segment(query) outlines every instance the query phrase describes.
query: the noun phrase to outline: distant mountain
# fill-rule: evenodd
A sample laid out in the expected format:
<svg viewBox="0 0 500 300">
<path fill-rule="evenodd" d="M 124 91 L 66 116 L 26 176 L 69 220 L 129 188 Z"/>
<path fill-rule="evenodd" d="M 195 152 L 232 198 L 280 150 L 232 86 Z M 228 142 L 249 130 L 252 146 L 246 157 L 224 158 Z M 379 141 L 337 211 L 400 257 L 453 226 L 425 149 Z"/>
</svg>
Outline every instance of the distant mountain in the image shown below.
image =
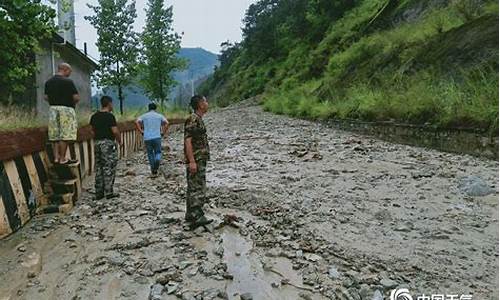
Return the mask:
<svg viewBox="0 0 500 300">
<path fill-rule="evenodd" d="M 187 59 L 190 63 L 187 70 L 179 72 L 174 73 L 174 79 L 180 83 L 186 83 L 192 79 L 195 80 L 213 73 L 215 66 L 219 64 L 217 55 L 206 50 L 201 48 L 181 48 L 178 55 L 182 58 Z"/>
<path fill-rule="evenodd" d="M 171 90 L 170 97 L 170 104 L 177 104 L 181 105 L 186 104 L 191 94 L 191 82 L 195 89 L 199 84 L 201 79 L 206 78 L 214 72 L 214 68 L 219 65 L 218 57 L 217 55 L 202 48 L 181 48 L 177 56 L 188 60 L 188 67 L 184 70 L 173 74 L 174 79 L 179 83 Z M 131 84 L 124 89 L 125 97 L 125 102 L 124 106 L 127 108 L 145 107 L 150 101 L 143 89 L 137 84 Z M 118 99 L 116 88 L 104 88 L 102 93 L 98 95 L 93 96 L 94 107 L 98 107 L 98 99 L 101 94 L 111 95 L 114 99 Z"/>
</svg>

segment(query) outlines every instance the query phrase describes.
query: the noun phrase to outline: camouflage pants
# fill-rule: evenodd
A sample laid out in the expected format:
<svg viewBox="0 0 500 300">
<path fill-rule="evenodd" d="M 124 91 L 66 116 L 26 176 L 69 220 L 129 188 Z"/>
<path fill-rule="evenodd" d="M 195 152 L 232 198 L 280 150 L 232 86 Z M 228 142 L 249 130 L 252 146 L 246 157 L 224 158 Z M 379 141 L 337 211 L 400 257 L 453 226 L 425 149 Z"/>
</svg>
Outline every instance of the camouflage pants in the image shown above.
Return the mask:
<svg viewBox="0 0 500 300">
<path fill-rule="evenodd" d="M 100 140 L 95 140 L 95 165 L 96 169 L 95 180 L 95 192 L 97 197 L 102 196 L 109 195 L 113 193 L 113 187 L 115 180 L 115 176 L 117 163 L 118 159 L 117 152 L 117 146 L 115 140 L 104 139 Z"/>
<path fill-rule="evenodd" d="M 191 174 L 189 170 L 189 164 L 186 169 L 187 184 L 186 215 L 186 221 L 195 220 L 204 215 L 202 208 L 204 203 L 206 202 L 206 169 L 207 161 L 205 160 L 196 161 L 197 165 L 197 171 L 195 174 Z"/>
</svg>

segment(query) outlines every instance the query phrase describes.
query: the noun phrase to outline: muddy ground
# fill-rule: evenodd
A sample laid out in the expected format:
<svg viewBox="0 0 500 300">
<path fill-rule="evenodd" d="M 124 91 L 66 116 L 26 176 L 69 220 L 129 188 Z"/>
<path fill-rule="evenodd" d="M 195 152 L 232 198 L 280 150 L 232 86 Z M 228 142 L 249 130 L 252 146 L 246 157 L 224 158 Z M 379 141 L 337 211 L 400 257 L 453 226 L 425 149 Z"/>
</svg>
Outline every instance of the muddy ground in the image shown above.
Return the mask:
<svg viewBox="0 0 500 300">
<path fill-rule="evenodd" d="M 212 160 L 208 169 L 209 203 L 206 212 L 217 221 L 208 232 L 201 228 L 193 232 L 185 231 L 183 219 L 185 186 L 181 131 L 174 129 L 165 144 L 169 149 L 160 178 L 150 178 L 144 153 L 137 153 L 119 163 L 116 188 L 122 196 L 115 200 L 92 201 L 92 184 L 87 184 L 87 191 L 70 215 L 49 215 L 37 217 L 23 229 L 0 242 L 0 299 L 358 299 L 387 299 L 392 288 L 408 288 L 412 294 L 472 294 L 474 299 L 496 299 L 498 287 L 498 204 L 497 162 L 389 143 L 333 129 L 320 124 L 266 113 L 250 102 L 208 114 L 206 121 L 211 139 Z"/>
</svg>

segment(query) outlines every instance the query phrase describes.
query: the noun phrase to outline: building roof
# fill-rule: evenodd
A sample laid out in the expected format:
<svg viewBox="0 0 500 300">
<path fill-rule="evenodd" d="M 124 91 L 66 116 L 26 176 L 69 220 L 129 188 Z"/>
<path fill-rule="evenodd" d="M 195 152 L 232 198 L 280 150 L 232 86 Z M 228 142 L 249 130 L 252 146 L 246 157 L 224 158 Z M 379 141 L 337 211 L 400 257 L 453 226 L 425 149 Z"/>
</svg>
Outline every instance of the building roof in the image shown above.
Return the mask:
<svg viewBox="0 0 500 300">
<path fill-rule="evenodd" d="M 56 43 L 61 47 L 65 47 L 83 60 L 90 65 L 93 69 L 97 69 L 98 67 L 98 63 L 96 62 L 91 58 L 80 50 L 74 45 L 68 41 L 63 38 L 62 36 L 57 33 L 54 33 L 52 38 L 52 42 Z"/>
</svg>

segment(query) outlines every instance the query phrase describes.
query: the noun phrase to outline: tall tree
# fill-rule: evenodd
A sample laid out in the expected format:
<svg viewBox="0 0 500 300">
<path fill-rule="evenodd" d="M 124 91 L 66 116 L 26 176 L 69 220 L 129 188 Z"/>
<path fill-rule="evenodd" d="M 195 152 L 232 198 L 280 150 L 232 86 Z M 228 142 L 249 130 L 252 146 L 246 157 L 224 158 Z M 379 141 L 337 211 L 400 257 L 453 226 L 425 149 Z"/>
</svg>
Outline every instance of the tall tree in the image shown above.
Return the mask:
<svg viewBox="0 0 500 300">
<path fill-rule="evenodd" d="M 24 92 L 25 86 L 25 81 L 35 73 L 37 69 L 36 63 L 34 58 L 35 52 L 38 49 L 40 40 L 44 38 L 51 38 L 51 35 L 55 30 L 54 20 L 55 16 L 55 11 L 49 7 L 41 4 L 39 0 L 1 0 L 0 6 L 0 101 L 4 101 L 9 98 L 12 94 Z"/>
<path fill-rule="evenodd" d="M 177 57 L 180 46 L 181 37 L 173 30 L 173 6 L 165 7 L 165 0 L 149 0 L 146 10 L 147 19 L 145 28 L 141 36 L 143 49 L 143 54 L 141 66 L 141 76 L 140 80 L 141 84 L 149 96 L 163 105 L 168 99 L 169 93 L 175 82 L 170 74 L 174 71 L 184 68 L 185 64 L 184 61 Z"/>
<path fill-rule="evenodd" d="M 136 76 L 139 50 L 138 44 L 139 42 L 139 36 L 133 29 L 133 24 L 137 15 L 135 5 L 135 0 L 128 2 L 128 0 L 98 0 L 98 6 L 88 5 L 94 12 L 93 16 L 84 17 L 96 28 L 98 36 L 97 44 L 100 54 L 99 67 L 96 73 L 97 83 L 99 86 L 116 87 L 118 91 L 118 95 L 120 103 L 120 113 L 123 114 L 124 94 L 123 89 Z"/>
</svg>

